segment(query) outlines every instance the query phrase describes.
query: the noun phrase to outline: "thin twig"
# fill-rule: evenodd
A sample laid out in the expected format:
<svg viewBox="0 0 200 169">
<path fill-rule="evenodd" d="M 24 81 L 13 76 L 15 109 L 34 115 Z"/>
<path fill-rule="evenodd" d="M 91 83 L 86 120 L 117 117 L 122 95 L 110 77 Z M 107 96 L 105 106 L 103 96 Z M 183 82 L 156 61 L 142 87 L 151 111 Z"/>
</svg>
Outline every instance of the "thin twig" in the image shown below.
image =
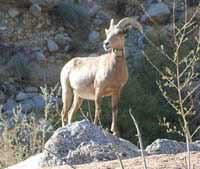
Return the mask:
<svg viewBox="0 0 200 169">
<path fill-rule="evenodd" d="M 147 169 L 147 166 L 145 157 L 143 148 L 143 144 L 140 129 L 139 131 L 139 127 L 138 124 L 136 120 L 131 112 L 131 109 L 129 109 L 129 113 L 133 121 L 137 131 L 137 134 L 139 141 L 141 151 L 141 155 L 143 160 L 144 169 Z"/>
<path fill-rule="evenodd" d="M 121 169 L 125 169 L 124 165 L 123 164 L 122 160 L 119 154 L 117 153 L 115 153 L 117 157 L 119 162 L 120 162 L 120 165 Z"/>
<path fill-rule="evenodd" d="M 192 133 L 191 137 L 192 137 L 200 130 L 200 126 Z"/>
</svg>

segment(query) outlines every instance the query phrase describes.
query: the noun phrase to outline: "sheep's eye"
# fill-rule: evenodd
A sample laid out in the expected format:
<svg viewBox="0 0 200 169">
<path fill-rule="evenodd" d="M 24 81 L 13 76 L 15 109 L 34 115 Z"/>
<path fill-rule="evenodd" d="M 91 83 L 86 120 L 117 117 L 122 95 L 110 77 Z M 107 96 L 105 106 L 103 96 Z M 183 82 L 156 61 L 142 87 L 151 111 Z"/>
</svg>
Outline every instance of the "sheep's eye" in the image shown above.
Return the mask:
<svg viewBox="0 0 200 169">
<path fill-rule="evenodd" d="M 124 31 L 124 37 L 127 38 L 128 38 L 129 34 L 128 35 L 128 31 Z"/>
</svg>

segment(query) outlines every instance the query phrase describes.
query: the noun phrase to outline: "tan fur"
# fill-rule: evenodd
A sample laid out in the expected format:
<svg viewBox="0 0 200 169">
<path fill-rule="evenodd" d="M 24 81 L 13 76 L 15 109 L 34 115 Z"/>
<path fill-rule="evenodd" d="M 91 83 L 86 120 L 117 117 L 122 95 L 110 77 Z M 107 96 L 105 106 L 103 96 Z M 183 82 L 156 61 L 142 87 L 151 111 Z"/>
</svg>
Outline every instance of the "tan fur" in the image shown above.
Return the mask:
<svg viewBox="0 0 200 169">
<path fill-rule="evenodd" d="M 63 68 L 61 72 L 62 100 L 63 100 L 62 123 L 63 127 L 68 120 L 69 125 L 72 121 L 73 114 L 80 108 L 83 99 L 94 100 L 95 102 L 95 116 L 94 123 L 97 124 L 100 119 L 101 109 L 101 103 L 102 97 L 107 96 L 112 96 L 112 123 L 111 130 L 115 135 L 118 132 L 116 123 L 117 123 L 118 104 L 121 91 L 128 79 L 128 70 L 124 53 L 124 33 L 122 33 L 123 30 L 114 28 L 114 21 L 111 21 L 109 30 L 106 30 L 107 39 L 103 42 L 108 46 L 104 49 L 112 50 L 106 54 L 97 57 L 75 58 L 69 61 Z M 72 92 L 74 97 L 72 105 L 71 106 Z M 114 52 L 116 51 L 122 51 L 120 52 Z"/>
</svg>

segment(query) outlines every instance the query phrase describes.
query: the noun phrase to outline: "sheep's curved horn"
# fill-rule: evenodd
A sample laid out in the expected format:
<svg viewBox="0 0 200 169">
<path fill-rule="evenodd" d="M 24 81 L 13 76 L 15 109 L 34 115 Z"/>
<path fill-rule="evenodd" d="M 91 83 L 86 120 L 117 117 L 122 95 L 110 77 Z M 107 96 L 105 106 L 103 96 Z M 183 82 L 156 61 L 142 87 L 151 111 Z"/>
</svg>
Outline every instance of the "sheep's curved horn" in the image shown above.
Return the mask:
<svg viewBox="0 0 200 169">
<path fill-rule="evenodd" d="M 142 25 L 137 21 L 137 18 L 125 17 L 127 18 L 124 18 L 118 22 L 118 25 L 117 23 L 116 27 L 121 30 L 126 30 L 131 28 L 129 27 L 134 27 L 138 29 L 139 29 L 140 32 L 144 32 L 143 31 Z"/>
<path fill-rule="evenodd" d="M 109 29 L 112 29 L 114 25 L 114 19 L 112 18 L 110 22 L 110 26 Z"/>
</svg>

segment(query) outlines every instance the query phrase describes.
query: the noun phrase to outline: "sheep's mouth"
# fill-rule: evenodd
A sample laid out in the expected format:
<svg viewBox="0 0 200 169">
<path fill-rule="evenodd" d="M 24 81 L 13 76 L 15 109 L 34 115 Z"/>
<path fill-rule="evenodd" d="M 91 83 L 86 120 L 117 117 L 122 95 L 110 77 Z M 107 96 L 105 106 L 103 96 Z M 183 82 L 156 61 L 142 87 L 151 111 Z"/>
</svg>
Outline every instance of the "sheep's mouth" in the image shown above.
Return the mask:
<svg viewBox="0 0 200 169">
<path fill-rule="evenodd" d="M 110 51 L 111 50 L 111 46 L 109 45 L 105 45 L 104 43 L 103 47 L 105 51 Z"/>
</svg>

